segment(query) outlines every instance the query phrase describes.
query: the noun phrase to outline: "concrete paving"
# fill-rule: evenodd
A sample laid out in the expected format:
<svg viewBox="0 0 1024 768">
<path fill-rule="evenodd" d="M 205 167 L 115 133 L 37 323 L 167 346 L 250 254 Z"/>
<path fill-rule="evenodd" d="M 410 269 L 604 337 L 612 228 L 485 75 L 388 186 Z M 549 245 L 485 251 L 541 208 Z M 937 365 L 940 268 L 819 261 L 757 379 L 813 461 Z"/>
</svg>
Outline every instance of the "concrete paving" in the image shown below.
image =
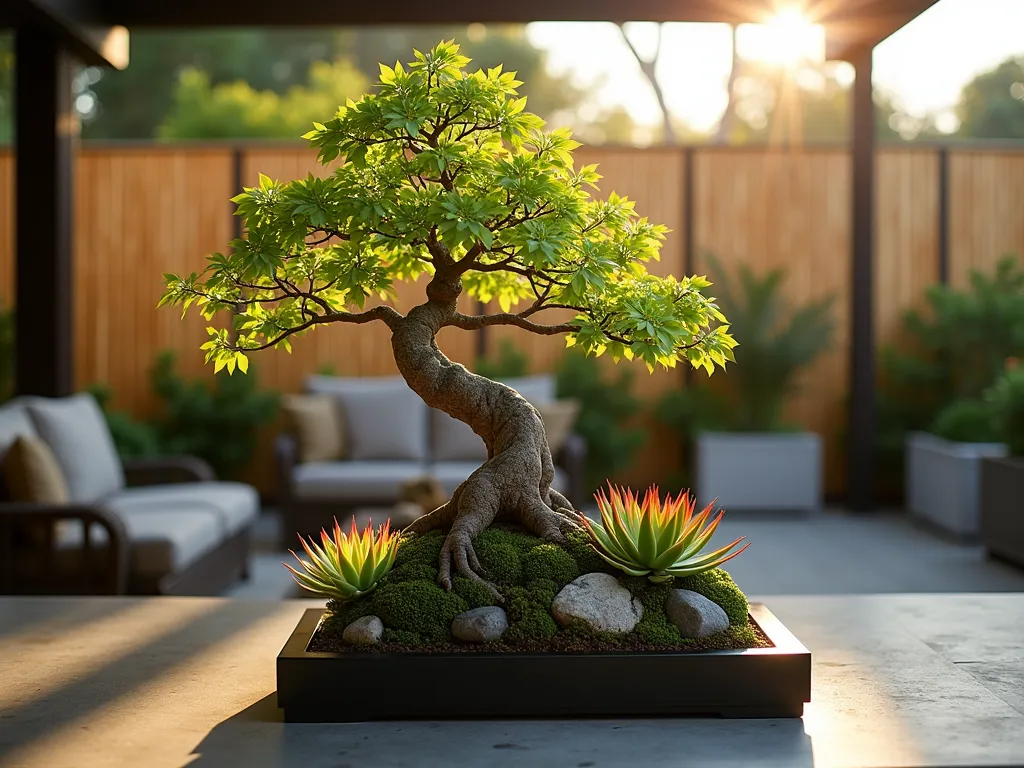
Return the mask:
<svg viewBox="0 0 1024 768">
<path fill-rule="evenodd" d="M 1024 672 L 1024 594 L 769 597 L 764 601 L 813 652 L 813 699 L 802 720 L 732 721 L 697 719 L 481 722 L 414 722 L 310 725 L 284 724 L 275 705 L 274 658 L 310 601 L 273 602 L 194 598 L 0 598 L 0 765 L 21 768 L 90 768 L 187 766 L 422 768 L 457 766 L 607 768 L 689 765 L 711 768 L 766 766 L 773 768 L 906 768 L 912 766 L 1018 766 L 1024 764 Z M 445 695 L 441 679 L 430 695 Z M 359 691 L 339 690 L 336 695 L 358 697 Z M 425 695 L 396 689 L 395 695 Z"/>
<path fill-rule="evenodd" d="M 939 537 L 911 522 L 905 514 L 895 512 L 854 515 L 837 509 L 815 514 L 795 515 L 727 513 L 713 541 L 724 544 L 739 536 L 746 536 L 752 546 L 725 566 L 745 591 L 762 595 L 1001 592 L 1024 591 L 1024 570 L 987 558 L 980 547 L 959 545 Z M 298 595 L 281 562 L 292 557 L 279 551 L 280 521 L 271 513 L 262 520 L 259 531 L 260 548 L 253 560 L 252 578 L 231 588 L 227 595 L 245 599 L 279 599 Z"/>
</svg>

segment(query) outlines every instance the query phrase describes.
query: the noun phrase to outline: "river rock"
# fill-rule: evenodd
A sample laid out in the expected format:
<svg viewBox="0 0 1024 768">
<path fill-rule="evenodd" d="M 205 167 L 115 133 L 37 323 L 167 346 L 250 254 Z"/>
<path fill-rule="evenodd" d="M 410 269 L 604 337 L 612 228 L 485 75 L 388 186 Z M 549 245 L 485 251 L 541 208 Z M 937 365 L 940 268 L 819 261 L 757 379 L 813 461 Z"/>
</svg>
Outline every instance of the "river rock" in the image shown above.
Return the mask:
<svg viewBox="0 0 1024 768">
<path fill-rule="evenodd" d="M 348 645 L 375 645 L 380 642 L 384 628 L 381 619 L 375 616 L 364 616 L 354 621 L 346 627 L 343 633 L 343 642 Z"/>
<path fill-rule="evenodd" d="M 451 626 L 451 632 L 456 639 L 466 642 L 475 643 L 481 643 L 499 639 L 508 628 L 508 622 L 505 610 L 496 606 L 485 606 L 476 608 L 460 614 L 455 617 Z"/>
<path fill-rule="evenodd" d="M 627 633 L 632 631 L 643 616 L 643 606 L 613 575 L 602 573 L 590 573 L 579 577 L 564 587 L 554 599 L 551 609 L 553 617 L 562 625 L 580 622 L 598 631 L 617 633 Z"/>
<path fill-rule="evenodd" d="M 697 592 L 681 589 L 675 589 L 670 592 L 665 605 L 665 611 L 669 620 L 685 638 L 701 638 L 720 633 L 729 627 L 729 619 L 723 608 Z"/>
</svg>

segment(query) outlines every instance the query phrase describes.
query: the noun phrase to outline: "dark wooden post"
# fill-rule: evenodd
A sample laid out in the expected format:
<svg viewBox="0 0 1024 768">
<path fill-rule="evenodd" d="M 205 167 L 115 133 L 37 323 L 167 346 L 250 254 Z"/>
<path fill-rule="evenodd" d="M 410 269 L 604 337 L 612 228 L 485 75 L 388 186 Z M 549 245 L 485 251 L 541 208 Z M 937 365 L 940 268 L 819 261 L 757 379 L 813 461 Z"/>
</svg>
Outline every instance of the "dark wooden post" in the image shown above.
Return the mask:
<svg viewBox="0 0 1024 768">
<path fill-rule="evenodd" d="M 79 126 L 71 104 L 74 62 L 50 30 L 25 25 L 15 31 L 15 125 L 16 275 L 15 388 L 17 393 L 60 397 L 73 391 L 72 265 L 73 169 Z"/>
<path fill-rule="evenodd" d="M 849 59 L 857 71 L 853 92 L 852 184 L 853 188 L 852 233 L 852 327 L 850 384 L 851 394 L 849 411 L 847 493 L 849 508 L 860 511 L 870 510 L 874 502 L 874 459 L 876 430 L 873 295 L 874 188 L 875 174 L 875 118 L 872 87 L 872 46 L 866 46 L 853 52 Z"/>
</svg>

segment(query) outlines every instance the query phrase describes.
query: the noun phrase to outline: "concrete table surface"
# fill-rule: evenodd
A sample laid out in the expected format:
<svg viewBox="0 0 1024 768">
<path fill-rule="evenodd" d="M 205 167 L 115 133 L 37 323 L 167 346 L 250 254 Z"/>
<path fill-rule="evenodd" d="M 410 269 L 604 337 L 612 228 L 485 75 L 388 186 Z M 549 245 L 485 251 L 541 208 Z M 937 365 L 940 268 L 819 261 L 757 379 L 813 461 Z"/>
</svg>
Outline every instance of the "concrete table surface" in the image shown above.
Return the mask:
<svg viewBox="0 0 1024 768">
<path fill-rule="evenodd" d="M 764 601 L 813 653 L 813 699 L 802 720 L 641 719 L 637 720 L 420 722 L 341 724 L 284 724 L 275 702 L 275 657 L 299 618 L 315 601 L 262 602 L 199 598 L 0 598 L 0 765 L 57 768 L 204 766 L 369 768 L 379 766 L 545 766 L 575 768 L 670 766 L 776 766 L 782 768 L 1024 765 L 1024 594 L 934 595 L 774 597 Z M 430 692 L 395 691 L 395 695 L 446 695 L 443 680 Z M 337 696 L 359 696 L 359 691 L 338 690 Z"/>
</svg>

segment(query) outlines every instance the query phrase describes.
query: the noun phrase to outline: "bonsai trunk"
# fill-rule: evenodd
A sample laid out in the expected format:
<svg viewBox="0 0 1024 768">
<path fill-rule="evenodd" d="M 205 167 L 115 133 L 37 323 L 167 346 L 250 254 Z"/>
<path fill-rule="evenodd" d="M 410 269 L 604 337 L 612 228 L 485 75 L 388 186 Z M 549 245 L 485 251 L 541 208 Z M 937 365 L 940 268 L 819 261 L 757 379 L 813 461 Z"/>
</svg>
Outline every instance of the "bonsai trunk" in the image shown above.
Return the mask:
<svg viewBox="0 0 1024 768">
<path fill-rule="evenodd" d="M 440 555 L 439 584 L 450 590 L 453 560 L 457 573 L 488 585 L 497 597 L 497 590 L 488 583 L 473 548 L 472 539 L 501 517 L 518 521 L 536 535 L 550 541 L 562 541 L 564 530 L 579 526 L 580 515 L 562 495 L 551 488 L 555 470 L 541 417 L 535 408 L 510 387 L 475 374 L 448 359 L 436 345 L 435 336 L 455 315 L 457 300 L 462 290 L 461 279 L 445 280 L 436 274 L 427 287 L 428 302 L 412 309 L 406 317 L 392 325 L 392 347 L 398 369 L 411 388 L 431 407 L 437 408 L 470 426 L 485 442 L 489 459 L 455 490 L 450 501 L 415 521 L 408 529 L 419 534 L 439 527 L 449 530 Z"/>
</svg>

